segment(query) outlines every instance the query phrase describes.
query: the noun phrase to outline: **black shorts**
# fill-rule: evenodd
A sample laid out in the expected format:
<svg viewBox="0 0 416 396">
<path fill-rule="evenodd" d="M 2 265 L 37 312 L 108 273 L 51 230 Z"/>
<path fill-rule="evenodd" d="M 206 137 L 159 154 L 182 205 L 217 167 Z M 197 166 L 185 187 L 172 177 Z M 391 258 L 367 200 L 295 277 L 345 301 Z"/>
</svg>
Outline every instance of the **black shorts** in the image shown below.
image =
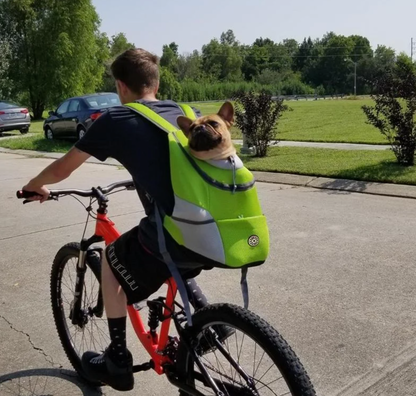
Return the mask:
<svg viewBox="0 0 416 396">
<path fill-rule="evenodd" d="M 160 260 L 141 244 L 138 237 L 139 227 L 137 226 L 122 235 L 114 242 L 107 247 L 106 252 L 106 256 L 113 273 L 127 296 L 128 304 L 130 305 L 146 299 L 152 294 L 158 290 L 171 275 L 169 270 L 164 262 Z M 196 276 L 201 272 L 201 268 L 197 269 L 185 269 L 179 271 L 185 280 Z"/>
</svg>

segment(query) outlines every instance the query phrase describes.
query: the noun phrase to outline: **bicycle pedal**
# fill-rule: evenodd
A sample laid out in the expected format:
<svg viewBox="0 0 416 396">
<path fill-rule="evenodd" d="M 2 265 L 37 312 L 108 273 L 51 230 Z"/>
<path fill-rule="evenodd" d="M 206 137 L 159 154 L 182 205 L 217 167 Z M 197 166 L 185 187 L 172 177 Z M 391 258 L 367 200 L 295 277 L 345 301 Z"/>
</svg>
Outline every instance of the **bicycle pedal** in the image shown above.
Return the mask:
<svg viewBox="0 0 416 396">
<path fill-rule="evenodd" d="M 154 368 L 154 364 L 153 360 L 150 361 L 142 364 L 136 365 L 134 365 L 132 369 L 133 373 L 141 372 L 142 371 L 146 371 L 150 370 Z"/>
</svg>

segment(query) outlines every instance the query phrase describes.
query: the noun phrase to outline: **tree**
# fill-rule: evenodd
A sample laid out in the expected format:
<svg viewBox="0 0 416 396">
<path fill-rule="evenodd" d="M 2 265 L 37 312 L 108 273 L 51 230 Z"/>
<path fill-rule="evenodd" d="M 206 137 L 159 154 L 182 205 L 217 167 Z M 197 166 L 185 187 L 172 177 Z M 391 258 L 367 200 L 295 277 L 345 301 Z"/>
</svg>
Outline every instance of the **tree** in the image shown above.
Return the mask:
<svg viewBox="0 0 416 396">
<path fill-rule="evenodd" d="M 332 93 L 344 93 L 348 91 L 351 92 L 352 86 L 347 84 L 348 76 L 351 71 L 352 64 L 348 61 L 353 51 L 354 43 L 351 39 L 344 36 L 332 36 L 324 49 L 324 54 L 320 61 L 321 71 L 323 78 L 323 82 L 327 89 Z"/>
<path fill-rule="evenodd" d="M 236 104 L 235 107 L 235 114 L 236 124 L 255 148 L 255 155 L 259 157 L 267 156 L 267 152 L 270 142 L 276 138 L 278 121 L 283 112 L 289 110 L 288 106 L 283 104 L 283 100 L 274 100 L 270 94 L 263 91 L 258 94 L 252 91 L 248 92 L 239 92 L 235 97 Z"/>
<path fill-rule="evenodd" d="M 270 54 L 268 48 L 270 47 L 255 45 L 254 44 L 249 48 L 242 64 L 242 71 L 246 80 L 253 80 L 262 73 L 262 71 L 268 68 L 270 61 Z"/>
<path fill-rule="evenodd" d="M 0 98 L 5 99 L 9 98 L 11 89 L 10 80 L 9 82 L 8 76 L 10 57 L 11 51 L 9 42 L 4 39 L 0 41 Z"/>
<path fill-rule="evenodd" d="M 380 74 L 388 70 L 393 70 L 396 60 L 396 54 L 394 49 L 381 45 L 379 45 L 375 51 L 374 55 L 376 72 Z"/>
<path fill-rule="evenodd" d="M 209 44 L 203 46 L 202 51 L 202 66 L 203 70 L 207 76 L 214 80 L 229 81 L 237 81 L 241 79 L 241 73 L 242 59 L 240 55 L 238 46 L 228 44 L 227 40 L 230 39 L 227 35 L 227 39 L 223 38 L 223 43 L 221 43 L 216 39 L 211 40 Z"/>
<path fill-rule="evenodd" d="M 101 43 L 100 48 L 106 48 L 109 53 L 109 57 L 104 57 L 105 61 L 104 62 L 105 72 L 103 76 L 103 82 L 100 88 L 101 91 L 108 92 L 116 92 L 115 82 L 111 72 L 111 65 L 117 56 L 129 49 L 135 48 L 135 45 L 127 40 L 127 38 L 124 33 L 121 32 L 117 34 L 112 36 L 110 41 L 105 34 L 101 34 L 102 45 Z"/>
<path fill-rule="evenodd" d="M 312 55 L 312 50 L 314 46 L 314 44 L 311 38 L 309 37 L 308 39 L 304 38 L 303 42 L 299 45 L 298 50 L 296 54 L 293 62 L 293 66 L 294 70 L 302 72 L 304 71 L 304 68 L 307 63 Z"/>
<path fill-rule="evenodd" d="M 170 99 L 178 101 L 181 100 L 182 94 L 182 90 L 181 86 L 176 79 L 174 74 L 166 67 L 162 66 L 160 69 L 160 82 L 158 94 L 159 98 L 163 100 L 166 99 Z"/>
<path fill-rule="evenodd" d="M 223 32 L 220 37 L 220 43 L 223 45 L 234 46 L 238 45 L 234 32 L 231 30 L 226 31 L 228 32 Z"/>
<path fill-rule="evenodd" d="M 128 49 L 135 48 L 134 44 L 129 42 L 127 39 L 126 35 L 121 32 L 116 35 L 113 35 L 111 39 L 110 46 L 110 56 L 113 60 L 115 58 L 122 53 L 128 50 Z"/>
<path fill-rule="evenodd" d="M 375 82 L 377 94 L 371 96 L 375 102 L 375 106 L 362 106 L 363 110 L 367 117 L 368 123 L 379 129 L 382 134 L 386 136 L 399 163 L 406 166 L 413 166 L 416 146 L 416 72 L 415 65 L 407 55 L 400 55 L 397 60 L 396 67 L 392 70 L 388 70 L 380 77 Z"/>
<path fill-rule="evenodd" d="M 177 74 L 178 70 L 178 45 L 174 42 L 173 42 L 168 45 L 164 45 L 163 48 L 163 52 L 162 56 L 160 60 L 160 65 L 169 69 L 172 73 Z"/>
<path fill-rule="evenodd" d="M 294 39 L 284 39 L 283 41 L 283 45 L 287 50 L 288 54 L 292 57 L 296 56 L 297 52 L 298 52 L 299 46 L 298 42 Z"/>
<path fill-rule="evenodd" d="M 178 78 L 180 81 L 185 80 L 192 80 L 196 81 L 201 80 L 202 76 L 202 59 L 200 54 L 195 50 L 192 54 L 184 55 L 180 55 L 178 59 Z"/>
<path fill-rule="evenodd" d="M 102 43 L 98 32 L 99 18 L 90 0 L 72 0 L 68 1 L 48 0 L 3 0 L 0 9 L 0 37 L 4 37 L 12 26 L 14 34 L 11 44 L 11 52 L 9 74 L 15 92 L 26 93 L 35 118 L 40 118 L 46 106 L 52 106 L 64 98 L 81 94 L 92 91 L 101 83 L 104 68 L 102 59 L 105 54 L 105 48 L 99 47 Z"/>
</svg>

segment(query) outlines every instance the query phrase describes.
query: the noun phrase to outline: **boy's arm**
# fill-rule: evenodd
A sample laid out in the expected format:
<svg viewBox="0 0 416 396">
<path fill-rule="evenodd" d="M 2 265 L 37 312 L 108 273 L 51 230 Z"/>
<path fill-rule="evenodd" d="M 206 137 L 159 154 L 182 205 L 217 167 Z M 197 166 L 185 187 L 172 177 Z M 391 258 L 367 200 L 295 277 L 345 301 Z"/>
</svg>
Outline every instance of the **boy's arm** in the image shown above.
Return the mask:
<svg viewBox="0 0 416 396">
<path fill-rule="evenodd" d="M 81 165 L 91 156 L 75 147 L 74 147 L 62 157 L 52 163 L 44 169 L 41 173 L 31 180 L 28 184 L 23 187 L 23 190 L 36 192 L 40 195 L 31 198 L 31 200 L 40 200 L 41 203 L 48 199 L 49 191 L 45 186 L 46 185 L 57 183 L 69 177 L 73 171 L 77 169 Z"/>
</svg>

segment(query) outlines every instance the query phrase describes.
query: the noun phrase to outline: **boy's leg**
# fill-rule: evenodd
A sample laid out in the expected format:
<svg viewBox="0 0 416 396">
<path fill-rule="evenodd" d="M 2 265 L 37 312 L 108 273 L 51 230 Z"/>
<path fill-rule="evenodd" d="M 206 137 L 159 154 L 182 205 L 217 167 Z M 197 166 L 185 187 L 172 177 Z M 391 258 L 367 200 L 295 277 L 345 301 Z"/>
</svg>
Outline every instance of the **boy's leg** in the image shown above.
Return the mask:
<svg viewBox="0 0 416 396">
<path fill-rule="evenodd" d="M 133 363 L 131 353 L 127 350 L 126 343 L 126 334 L 127 300 L 126 295 L 115 276 L 108 263 L 105 251 L 102 258 L 102 265 L 101 282 L 104 304 L 108 322 L 111 343 L 104 353 L 100 354 L 96 352 L 85 352 L 82 358 L 82 366 L 89 378 L 106 383 L 116 389 L 122 391 L 127 391 L 133 389 L 134 385 L 134 380 L 132 370 Z"/>
<path fill-rule="evenodd" d="M 127 316 L 127 300 L 125 292 L 124 292 L 109 266 L 106 256 L 106 254 L 103 254 L 102 261 L 102 276 L 101 280 L 102 284 L 102 290 L 105 309 L 107 318 L 118 318 Z"/>
<path fill-rule="evenodd" d="M 82 359 L 82 366 L 89 379 L 103 382 L 118 390 L 128 390 L 133 388 L 132 358 L 126 347 L 125 336 L 127 305 L 146 299 L 153 293 L 170 277 L 170 273 L 165 264 L 160 261 L 143 248 L 138 239 L 138 226 L 120 236 L 114 243 L 109 245 L 103 255 L 102 266 L 102 285 L 104 304 L 109 324 L 111 344 L 102 356 L 96 352 L 85 352 Z"/>
</svg>

